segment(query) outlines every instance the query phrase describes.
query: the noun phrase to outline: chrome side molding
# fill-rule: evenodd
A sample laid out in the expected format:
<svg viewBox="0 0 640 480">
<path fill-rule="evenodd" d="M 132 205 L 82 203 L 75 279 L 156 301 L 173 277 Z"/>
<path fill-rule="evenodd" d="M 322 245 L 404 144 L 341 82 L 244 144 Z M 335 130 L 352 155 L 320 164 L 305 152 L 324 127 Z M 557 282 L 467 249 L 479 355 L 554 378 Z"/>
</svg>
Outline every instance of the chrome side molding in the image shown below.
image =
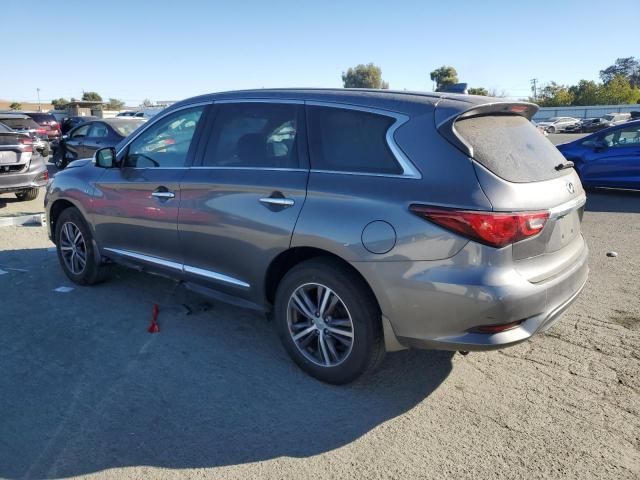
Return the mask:
<svg viewBox="0 0 640 480">
<path fill-rule="evenodd" d="M 224 283 L 247 289 L 250 288 L 250 284 L 235 278 L 216 272 L 195 267 L 186 265 L 156 257 L 120 249 L 112 248 L 104 248 L 104 250 L 122 256 L 148 263 L 196 275 Z"/>
</svg>

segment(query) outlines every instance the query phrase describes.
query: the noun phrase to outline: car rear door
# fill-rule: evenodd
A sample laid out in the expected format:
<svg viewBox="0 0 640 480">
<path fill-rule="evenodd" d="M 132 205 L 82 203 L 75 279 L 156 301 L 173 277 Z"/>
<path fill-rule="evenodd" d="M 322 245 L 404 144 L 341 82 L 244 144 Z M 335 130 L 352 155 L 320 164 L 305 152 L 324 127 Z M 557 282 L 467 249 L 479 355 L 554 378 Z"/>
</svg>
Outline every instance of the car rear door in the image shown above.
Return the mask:
<svg viewBox="0 0 640 480">
<path fill-rule="evenodd" d="M 264 276 L 269 265 L 276 256 L 289 248 L 294 227 L 305 200 L 308 174 L 308 165 L 304 124 L 304 107 L 302 102 L 269 103 L 257 101 L 217 103 L 206 136 L 202 142 L 202 162 L 188 171 L 181 181 L 182 196 L 178 230 L 184 258 L 185 272 L 191 279 L 208 285 L 220 291 L 258 302 L 263 298 Z"/>
<path fill-rule="evenodd" d="M 585 156 L 585 161 L 581 172 L 586 182 L 590 185 L 607 187 L 628 188 L 640 188 L 640 122 L 633 125 L 625 126 L 599 136 L 592 150 L 588 150 Z"/>
<path fill-rule="evenodd" d="M 131 259 L 161 270 L 170 270 L 173 274 L 182 272 L 182 254 L 178 243 L 177 222 L 180 198 L 180 184 L 194 155 L 194 147 L 206 106 L 196 105 L 169 112 L 150 124 L 132 139 L 128 145 L 118 153 L 119 168 L 107 169 L 95 184 L 96 189 L 92 205 L 97 242 L 107 256 Z"/>
</svg>

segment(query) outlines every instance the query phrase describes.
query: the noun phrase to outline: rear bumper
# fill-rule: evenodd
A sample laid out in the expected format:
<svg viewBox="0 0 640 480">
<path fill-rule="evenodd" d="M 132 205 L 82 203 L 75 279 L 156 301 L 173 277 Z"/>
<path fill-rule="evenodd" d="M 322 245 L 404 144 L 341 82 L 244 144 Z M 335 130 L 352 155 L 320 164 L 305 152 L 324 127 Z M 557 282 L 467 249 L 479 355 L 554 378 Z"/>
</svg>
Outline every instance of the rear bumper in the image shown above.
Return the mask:
<svg viewBox="0 0 640 480">
<path fill-rule="evenodd" d="M 45 174 L 47 170 L 46 166 L 43 161 L 35 161 L 32 159 L 29 169 L 25 172 L 13 174 L 0 174 L 0 193 L 10 193 L 32 188 L 37 188 L 45 186 L 47 181 Z"/>
<path fill-rule="evenodd" d="M 500 349 L 526 340 L 536 333 L 548 329 L 575 300 L 585 285 L 588 275 L 588 249 L 584 241 L 582 251 L 570 267 L 548 280 L 538 283 L 529 282 L 511 266 L 501 268 L 477 264 L 477 247 L 471 242 L 459 253 L 450 259 L 434 262 L 365 262 L 353 264 L 369 282 L 378 299 L 384 316 L 388 318 L 397 342 L 406 347 L 451 350 L 467 350 L 471 351 Z M 470 332 L 477 326 L 504 324 L 521 321 L 517 328 L 494 334 Z"/>
</svg>

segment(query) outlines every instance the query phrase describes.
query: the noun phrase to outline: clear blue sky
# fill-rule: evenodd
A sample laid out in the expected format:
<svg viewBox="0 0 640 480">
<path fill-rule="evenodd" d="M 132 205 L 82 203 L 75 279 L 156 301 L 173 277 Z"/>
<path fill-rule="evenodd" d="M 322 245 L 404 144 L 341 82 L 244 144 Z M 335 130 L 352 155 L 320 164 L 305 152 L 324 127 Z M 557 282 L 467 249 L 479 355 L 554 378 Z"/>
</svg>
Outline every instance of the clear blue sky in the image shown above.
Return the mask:
<svg viewBox="0 0 640 480">
<path fill-rule="evenodd" d="M 392 89 L 433 90 L 428 72 L 446 63 L 457 68 L 460 80 L 520 97 L 530 94 L 530 78 L 568 83 L 597 78 L 599 70 L 613 63 L 617 57 L 640 56 L 640 29 L 634 26 L 639 0 L 593 1 L 438 1 L 367 1 L 295 0 L 235 1 L 219 2 L 199 0 L 147 1 L 4 1 L 1 8 L 3 40 L 0 99 L 24 101 L 35 100 L 38 86 L 43 100 L 60 97 L 80 97 L 83 89 L 99 92 L 104 98 L 115 97 L 137 106 L 145 97 L 154 100 L 180 99 L 202 93 L 245 88 L 307 86 L 316 87 L 341 87 L 341 72 L 358 63 L 376 62 Z"/>
</svg>

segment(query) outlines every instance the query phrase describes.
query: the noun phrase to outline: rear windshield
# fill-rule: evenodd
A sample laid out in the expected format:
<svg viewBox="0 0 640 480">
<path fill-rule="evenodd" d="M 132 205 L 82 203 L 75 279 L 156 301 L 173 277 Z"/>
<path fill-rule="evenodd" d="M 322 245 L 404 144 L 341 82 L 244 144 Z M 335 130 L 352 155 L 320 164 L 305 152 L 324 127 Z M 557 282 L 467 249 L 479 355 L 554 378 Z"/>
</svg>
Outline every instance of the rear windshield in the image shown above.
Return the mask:
<svg viewBox="0 0 640 480">
<path fill-rule="evenodd" d="M 30 118 L 20 119 L 22 118 L 1 118 L 0 121 L 6 125 L 13 129 L 38 129 L 41 127 Z"/>
<path fill-rule="evenodd" d="M 30 117 L 35 121 L 40 123 L 43 122 L 47 122 L 56 121 L 55 117 L 53 115 L 45 113 L 29 113 L 28 116 Z"/>
<path fill-rule="evenodd" d="M 554 167 L 567 161 L 549 140 L 524 117 L 513 115 L 494 115 L 473 117 L 456 121 L 455 126 L 458 133 L 473 149 L 473 158 L 482 165 L 498 176 L 508 181 L 521 183 L 548 180 L 571 173 L 571 169 L 556 171 Z"/>
<path fill-rule="evenodd" d="M 135 130 L 143 123 L 136 121 L 132 121 L 130 122 L 114 122 L 111 126 L 121 135 L 125 137 L 132 133 Z"/>
</svg>

